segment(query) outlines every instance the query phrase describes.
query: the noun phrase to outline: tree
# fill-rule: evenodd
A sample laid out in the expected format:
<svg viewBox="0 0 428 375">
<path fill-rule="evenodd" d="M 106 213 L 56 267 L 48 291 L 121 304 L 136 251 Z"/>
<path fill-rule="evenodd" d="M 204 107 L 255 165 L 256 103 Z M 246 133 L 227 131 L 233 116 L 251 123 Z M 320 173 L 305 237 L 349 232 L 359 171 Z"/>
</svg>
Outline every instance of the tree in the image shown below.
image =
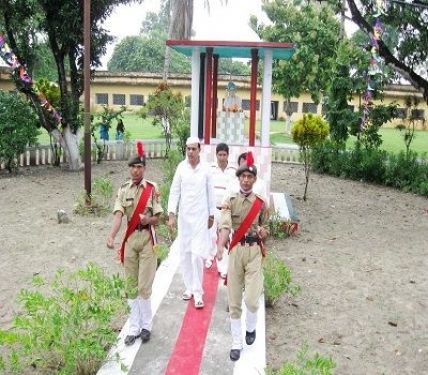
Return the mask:
<svg viewBox="0 0 428 375">
<path fill-rule="evenodd" d="M 147 111 L 154 116 L 153 125 L 160 125 L 162 128 L 166 143 L 166 155 L 167 157 L 171 147 L 172 136 L 174 132 L 179 138 L 181 151 L 186 138 L 190 134 L 188 113 L 186 111 L 183 99 L 181 93 L 174 94 L 166 82 L 162 82 L 150 97 L 147 103 Z"/>
<path fill-rule="evenodd" d="M 61 105 L 59 109 L 62 116 L 61 124 L 55 121 L 40 106 L 40 101 L 34 90 L 17 85 L 19 89 L 27 95 L 36 109 L 42 125 L 56 140 L 64 148 L 71 170 L 77 170 L 81 166 L 79 150 L 80 132 L 81 123 L 79 115 L 79 99 L 83 91 L 82 71 L 83 67 L 83 0 L 72 2 L 65 0 L 0 0 L 0 19 L 5 28 L 10 46 L 22 63 L 31 68 L 34 64 L 34 54 L 31 47 L 34 43 L 34 35 L 43 35 L 46 39 L 53 54 L 58 75 L 58 82 L 61 94 Z M 96 67 L 100 65 L 100 58 L 105 52 L 106 44 L 113 39 L 102 26 L 103 21 L 109 16 L 116 5 L 135 2 L 139 3 L 143 0 L 91 0 L 91 66 Z M 35 31 L 30 34 L 28 30 Z"/>
<path fill-rule="evenodd" d="M 19 155 L 23 153 L 28 144 L 33 144 L 37 141 L 37 137 L 39 133 L 37 126 L 37 117 L 30 105 L 21 98 L 21 96 L 0 91 L 0 162 L 4 162 L 7 170 L 11 172 L 19 167 L 15 161 Z"/>
<path fill-rule="evenodd" d="M 114 72 L 140 72 L 163 73 L 164 54 L 166 37 L 166 33 L 162 34 L 158 32 L 152 32 L 147 36 L 129 36 L 123 39 L 115 48 L 112 56 L 108 64 L 108 70 Z M 171 71 L 175 73 L 188 73 L 192 70 L 190 60 L 183 55 L 175 51 L 171 51 Z"/>
<path fill-rule="evenodd" d="M 292 138 L 295 143 L 299 145 L 303 157 L 305 173 L 305 188 L 303 198 L 305 202 L 307 198 L 307 189 L 309 181 L 311 154 L 311 150 L 315 147 L 321 145 L 325 140 L 329 134 L 329 125 L 323 118 L 317 115 L 309 114 L 305 114 L 302 119 L 298 120 L 294 125 L 292 129 Z"/>
<path fill-rule="evenodd" d="M 384 24 L 398 31 L 397 43 L 389 45 L 383 39 L 379 43 L 379 54 L 385 61 L 391 67 L 423 94 L 424 99 L 428 104 L 428 79 L 426 75 L 428 64 L 428 50 L 426 46 L 428 45 L 428 11 L 426 3 L 417 0 L 411 3 L 400 1 L 392 1 L 388 3 L 388 8 L 385 13 L 381 15 L 381 19 Z M 351 14 L 351 20 L 363 31 L 370 36 L 372 33 L 372 25 L 373 15 L 371 9 L 373 9 L 373 0 L 360 0 L 358 7 L 355 0 L 346 0 Z M 345 11 L 341 5 L 342 1 L 332 1 L 340 9 L 342 13 Z"/>
<path fill-rule="evenodd" d="M 259 24 L 256 17 L 252 17 L 250 22 L 253 30 L 258 34 L 261 39 L 274 42 L 280 42 L 295 43 L 298 48 L 290 60 L 283 60 L 274 62 L 272 80 L 272 89 L 283 96 L 289 104 L 292 97 L 297 97 L 304 92 L 308 92 L 315 103 L 319 103 L 330 82 L 335 62 L 338 46 L 342 39 L 341 26 L 334 13 L 329 6 L 321 6 L 311 3 L 297 4 L 283 0 L 275 0 L 264 3 L 263 8 L 271 22 L 269 25 Z"/>
</svg>

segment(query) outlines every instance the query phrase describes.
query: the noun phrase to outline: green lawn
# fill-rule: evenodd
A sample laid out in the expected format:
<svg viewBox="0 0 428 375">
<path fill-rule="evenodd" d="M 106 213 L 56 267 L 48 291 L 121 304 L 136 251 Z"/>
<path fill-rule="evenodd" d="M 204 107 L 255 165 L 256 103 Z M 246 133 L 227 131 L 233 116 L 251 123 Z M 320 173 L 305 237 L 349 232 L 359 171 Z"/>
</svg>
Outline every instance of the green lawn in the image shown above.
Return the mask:
<svg viewBox="0 0 428 375">
<path fill-rule="evenodd" d="M 162 138 L 161 130 L 160 126 L 152 126 L 152 118 L 142 119 L 133 113 L 124 113 L 123 120 L 125 125 L 125 129 L 131 133 L 131 139 L 157 139 Z M 405 149 L 403 138 L 403 133 L 396 129 L 386 128 L 379 130 L 383 140 L 382 148 L 390 152 L 398 152 Z M 271 121 L 271 144 L 294 143 L 289 135 L 284 133 L 285 121 Z M 410 148 L 420 154 L 428 151 L 428 131 L 416 131 L 414 140 Z M 42 129 L 42 133 L 39 137 L 39 144 L 49 144 L 49 137 L 46 131 Z M 115 120 L 109 134 L 111 140 L 115 140 L 116 125 Z M 355 141 L 355 137 L 350 137 L 348 141 L 348 148 L 352 147 Z M 261 124 L 259 120 L 255 125 L 259 132 Z M 248 119 L 245 126 L 248 130 Z"/>
<path fill-rule="evenodd" d="M 385 128 L 380 130 L 383 142 L 381 148 L 389 152 L 397 153 L 401 151 L 405 151 L 405 146 L 403 137 L 403 132 L 401 132 L 397 129 L 393 128 Z M 285 125 L 283 121 L 273 121 L 271 124 L 271 144 L 288 143 L 294 143 L 289 135 L 284 133 L 284 129 Z M 428 153 L 428 131 L 423 131 L 419 130 L 415 132 L 415 136 L 410 148 L 419 154 Z M 347 144 L 347 148 L 352 148 L 356 140 L 356 137 L 349 137 Z"/>
<path fill-rule="evenodd" d="M 133 113 L 125 113 L 123 116 L 123 120 L 125 127 L 125 131 L 129 131 L 131 135 L 131 139 L 155 139 L 162 138 L 161 130 L 161 126 L 153 126 L 151 118 L 146 119 L 142 119 L 142 118 Z M 38 138 L 40 144 L 49 144 L 49 136 L 47 132 L 42 128 L 42 133 Z M 116 121 L 113 121 L 112 127 L 109 132 L 110 140 L 114 140 L 116 132 Z M 99 136 L 99 132 L 97 135 Z M 83 131 L 82 136 L 83 138 Z"/>
</svg>

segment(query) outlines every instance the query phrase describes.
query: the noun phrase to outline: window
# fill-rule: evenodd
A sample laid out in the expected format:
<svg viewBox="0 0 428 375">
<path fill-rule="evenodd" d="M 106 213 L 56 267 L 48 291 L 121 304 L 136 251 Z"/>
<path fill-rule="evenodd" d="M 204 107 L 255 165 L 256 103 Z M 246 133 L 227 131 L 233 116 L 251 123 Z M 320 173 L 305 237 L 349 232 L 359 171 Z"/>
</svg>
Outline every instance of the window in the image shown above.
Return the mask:
<svg viewBox="0 0 428 375">
<path fill-rule="evenodd" d="M 113 105 L 125 105 L 125 94 L 113 94 Z"/>
<path fill-rule="evenodd" d="M 411 113 L 411 117 L 414 119 L 423 120 L 425 115 L 424 112 L 424 110 L 420 109 L 412 109 Z"/>
<path fill-rule="evenodd" d="M 191 107 L 191 96 L 185 96 L 185 106 L 187 107 Z"/>
<path fill-rule="evenodd" d="M 302 112 L 305 113 L 317 113 L 317 104 L 313 103 L 303 103 Z"/>
<path fill-rule="evenodd" d="M 106 93 L 97 93 L 96 96 L 96 104 L 108 105 L 108 94 Z"/>
<path fill-rule="evenodd" d="M 299 112 L 298 111 L 298 102 L 295 102 L 291 101 L 288 105 L 287 101 L 284 101 L 283 106 L 283 111 L 288 114 L 290 115 L 293 113 Z"/>
<path fill-rule="evenodd" d="M 398 118 L 403 119 L 405 119 L 407 116 L 407 109 L 405 108 L 397 108 L 397 112 Z"/>
<path fill-rule="evenodd" d="M 143 95 L 131 94 L 130 97 L 130 105 L 139 106 L 143 106 L 144 104 L 144 97 Z"/>
<path fill-rule="evenodd" d="M 250 100 L 244 99 L 242 101 L 242 109 L 245 110 L 250 110 Z M 260 102 L 258 99 L 256 102 L 256 110 L 257 112 L 260 108 Z"/>
</svg>

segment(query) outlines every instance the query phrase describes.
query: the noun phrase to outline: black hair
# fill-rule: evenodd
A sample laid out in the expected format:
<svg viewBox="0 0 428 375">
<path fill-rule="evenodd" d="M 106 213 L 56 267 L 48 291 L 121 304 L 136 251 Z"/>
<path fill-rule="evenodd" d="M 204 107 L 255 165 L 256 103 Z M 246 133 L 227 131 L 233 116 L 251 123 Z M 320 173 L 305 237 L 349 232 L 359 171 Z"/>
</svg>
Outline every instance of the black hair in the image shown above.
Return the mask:
<svg viewBox="0 0 428 375">
<path fill-rule="evenodd" d="M 241 158 L 242 159 L 246 160 L 247 154 L 247 152 L 243 152 L 245 153 L 240 154 L 237 161 L 238 166 L 239 168 L 240 162 Z"/>
<path fill-rule="evenodd" d="M 225 151 L 228 155 L 229 153 L 229 148 L 227 144 L 225 143 L 219 143 L 216 147 L 216 154 L 217 154 L 221 151 Z"/>
</svg>

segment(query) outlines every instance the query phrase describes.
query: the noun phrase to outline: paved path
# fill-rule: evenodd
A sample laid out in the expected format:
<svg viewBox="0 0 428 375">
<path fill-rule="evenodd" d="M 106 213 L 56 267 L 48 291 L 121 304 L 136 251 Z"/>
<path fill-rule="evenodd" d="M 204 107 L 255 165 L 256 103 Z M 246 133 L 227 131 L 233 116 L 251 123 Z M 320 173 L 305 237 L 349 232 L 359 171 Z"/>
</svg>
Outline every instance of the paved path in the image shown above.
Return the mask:
<svg viewBox="0 0 428 375">
<path fill-rule="evenodd" d="M 204 281 L 204 298 L 205 308 L 197 311 L 193 306 L 193 300 L 186 302 L 181 299 L 181 294 L 184 288 L 180 272 L 178 270 L 178 247 L 173 245 L 167 258 L 158 269 L 153 286 L 152 305 L 154 317 L 151 341 L 141 346 L 141 340 L 137 340 L 134 346 L 126 347 L 123 342 L 127 331 L 128 321 L 119 336 L 118 343 L 109 354 L 109 358 L 122 357 L 122 369 L 116 360 L 107 361 L 97 375 L 200 375 L 253 375 L 264 374 L 265 360 L 265 316 L 263 297 L 260 304 L 256 342 L 251 346 L 246 346 L 244 341 L 244 349 L 241 354 L 241 359 L 234 363 L 229 358 L 231 339 L 227 309 L 227 292 L 222 280 L 218 278 L 217 271 L 214 265 L 210 270 L 205 270 Z M 245 310 L 243 310 L 243 323 L 245 315 Z"/>
</svg>

